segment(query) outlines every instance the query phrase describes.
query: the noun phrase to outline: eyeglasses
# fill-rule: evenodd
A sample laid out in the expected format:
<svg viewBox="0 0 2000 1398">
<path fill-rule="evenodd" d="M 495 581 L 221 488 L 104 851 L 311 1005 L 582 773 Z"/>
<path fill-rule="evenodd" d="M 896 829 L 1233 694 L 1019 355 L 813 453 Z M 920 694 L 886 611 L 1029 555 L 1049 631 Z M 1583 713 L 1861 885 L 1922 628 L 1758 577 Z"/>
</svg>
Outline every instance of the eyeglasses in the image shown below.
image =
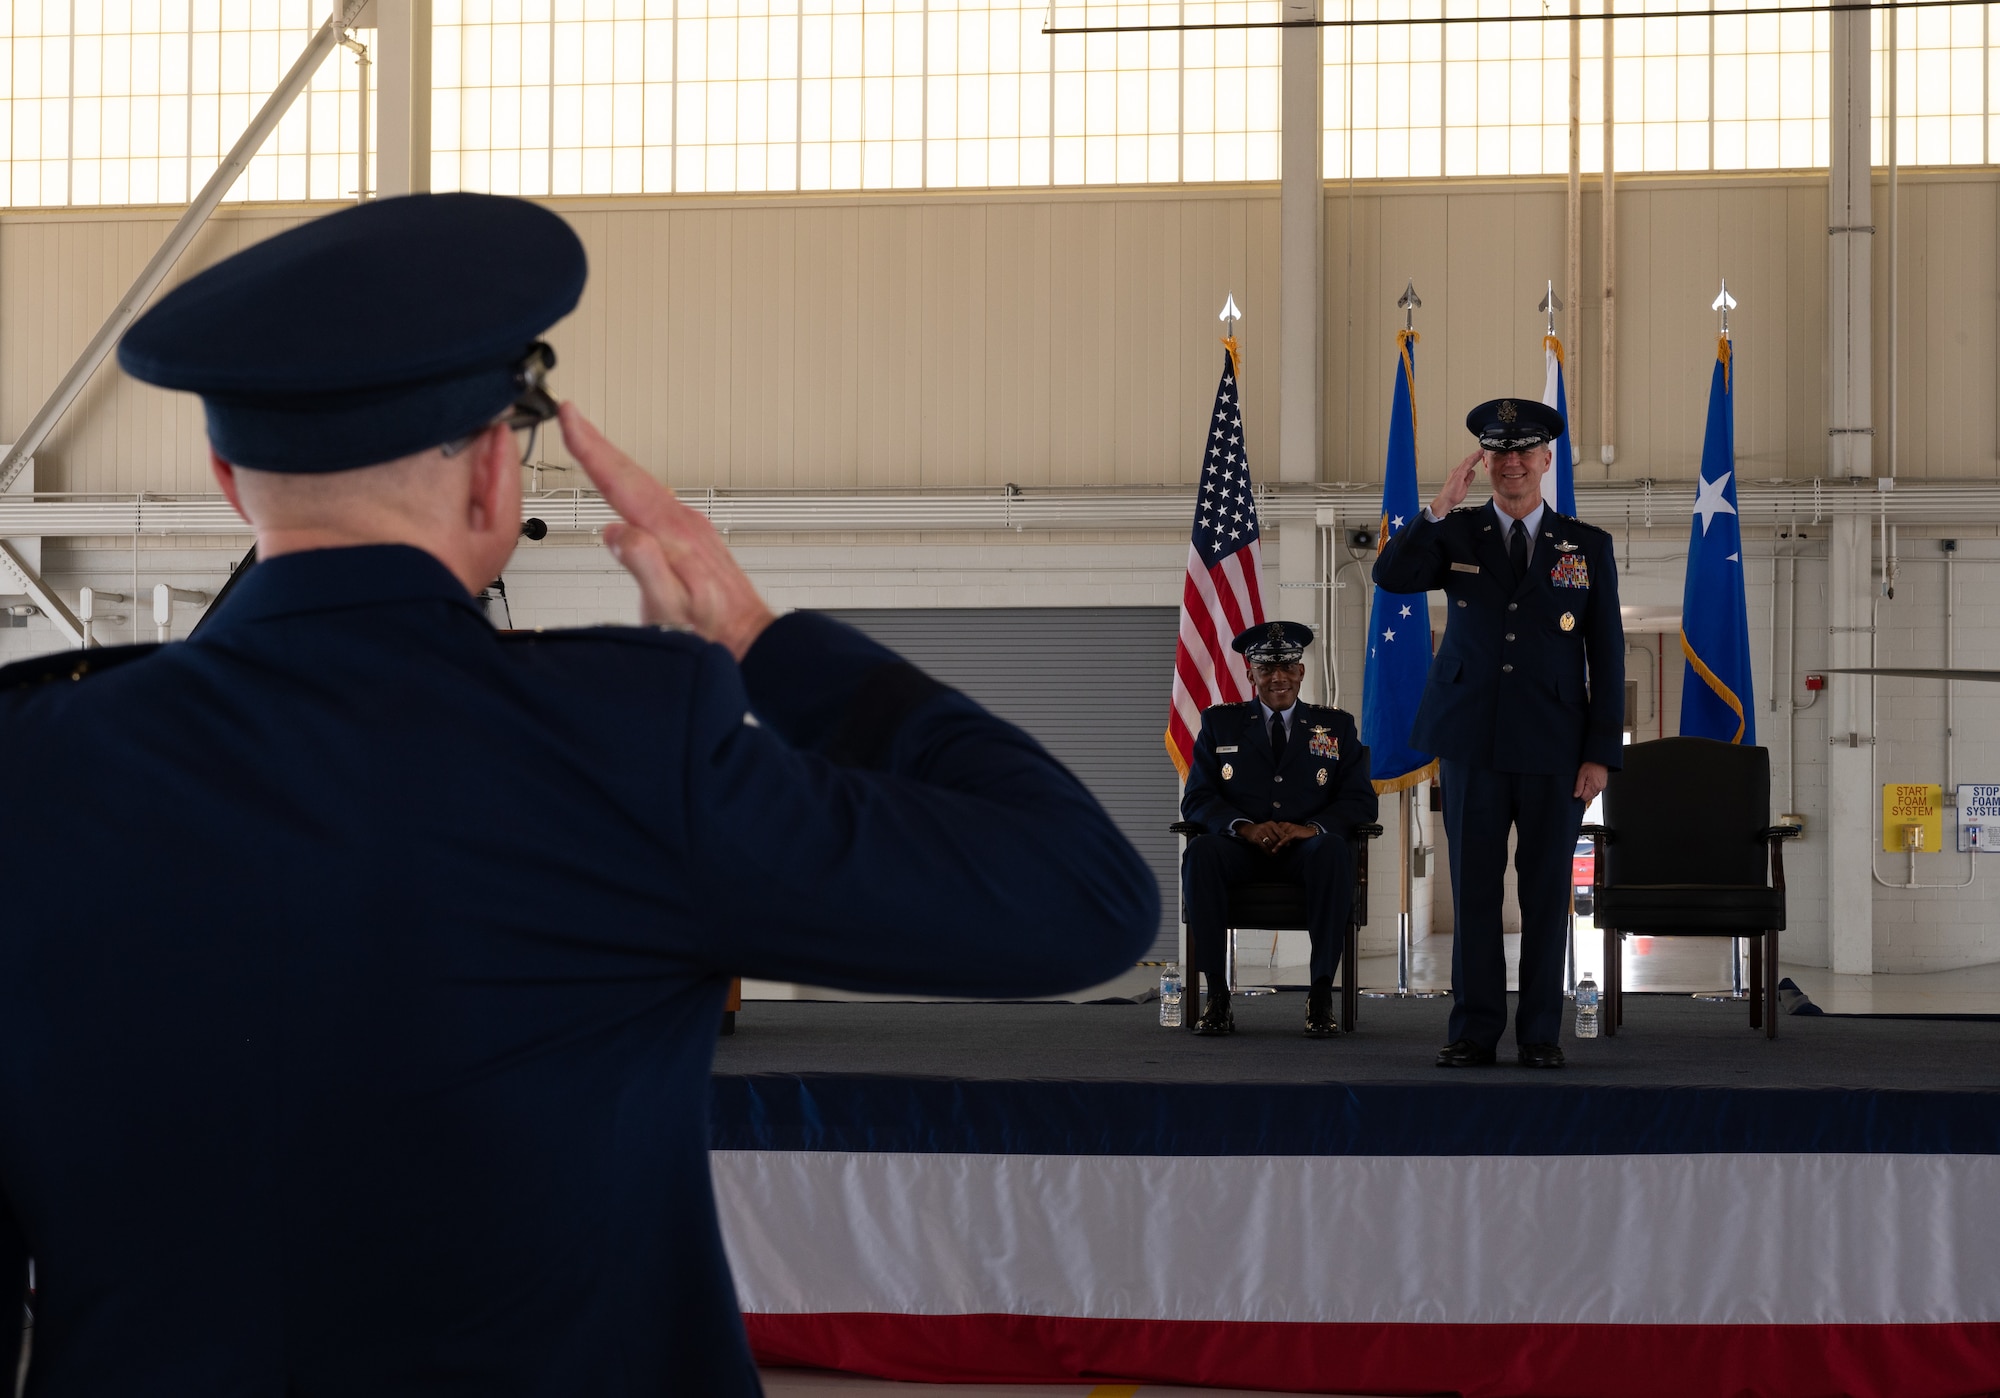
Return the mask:
<svg viewBox="0 0 2000 1398">
<path fill-rule="evenodd" d="M 515 399 L 485 430 L 442 444 L 440 453 L 447 458 L 457 456 L 494 425 L 504 425 L 514 431 L 526 431 L 528 435 L 521 454 L 524 462 L 533 457 L 541 424 L 558 416 L 559 405 L 546 388 L 547 375 L 556 365 L 555 351 L 546 342 L 535 341 L 514 368 Z"/>
</svg>

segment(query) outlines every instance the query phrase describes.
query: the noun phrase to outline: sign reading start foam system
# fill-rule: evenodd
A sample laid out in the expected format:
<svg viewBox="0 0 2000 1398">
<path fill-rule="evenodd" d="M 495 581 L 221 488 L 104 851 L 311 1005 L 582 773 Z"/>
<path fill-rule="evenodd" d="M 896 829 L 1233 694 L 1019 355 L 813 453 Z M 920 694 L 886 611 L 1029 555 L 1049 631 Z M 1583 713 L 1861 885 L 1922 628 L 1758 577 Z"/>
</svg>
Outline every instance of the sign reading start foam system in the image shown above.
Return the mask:
<svg viewBox="0 0 2000 1398">
<path fill-rule="evenodd" d="M 1913 847 L 1908 840 L 1913 826 L 1920 842 L 1914 846 L 1919 852 L 1936 853 L 1942 850 L 1942 787 L 1938 784 L 1908 783 L 1884 784 L 1882 795 L 1882 848 L 1887 851 L 1904 851 Z"/>
</svg>

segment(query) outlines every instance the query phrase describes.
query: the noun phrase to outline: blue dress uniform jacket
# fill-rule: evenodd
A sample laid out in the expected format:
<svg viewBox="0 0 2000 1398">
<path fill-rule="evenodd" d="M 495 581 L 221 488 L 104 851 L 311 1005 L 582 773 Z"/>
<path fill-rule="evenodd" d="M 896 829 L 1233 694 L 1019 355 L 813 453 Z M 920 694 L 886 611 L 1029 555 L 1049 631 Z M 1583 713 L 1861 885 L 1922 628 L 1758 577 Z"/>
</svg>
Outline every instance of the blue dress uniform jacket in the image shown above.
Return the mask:
<svg viewBox="0 0 2000 1398">
<path fill-rule="evenodd" d="M 1204 825 L 1212 833 L 1223 834 L 1239 818 L 1256 823 L 1273 820 L 1320 825 L 1330 834 L 1343 838 L 1354 825 L 1375 820 L 1378 803 L 1371 781 L 1368 749 L 1360 742 L 1354 719 L 1342 709 L 1297 703 L 1281 770 L 1273 766 L 1270 737 L 1260 702 L 1213 705 L 1203 712 L 1182 800 L 1183 818 Z"/>
<path fill-rule="evenodd" d="M 1374 563 L 1373 581 L 1390 592 L 1415 594 L 1441 589 L 1447 597 L 1446 627 L 1413 723 L 1412 746 L 1443 758 L 1503 772 L 1573 775 L 1582 761 L 1621 766 L 1624 698 L 1624 644 L 1610 534 L 1545 508 L 1526 575 L 1516 586 L 1500 517 L 1490 504 L 1457 509 L 1435 524 L 1420 514 L 1390 540 Z"/>
<path fill-rule="evenodd" d="M 502 638 L 443 566 L 418 550 L 389 546 L 286 555 L 257 566 L 195 641 L 131 653 L 69 654 L 0 671 L 0 723 L 12 798 L 0 806 L 0 871 L 10 902 L 0 937 L 0 1383 L 10 1381 L 26 1258 L 35 1259 L 40 1296 L 28 1391 L 40 1398 L 392 1398 L 396 1395 L 728 1397 L 758 1393 L 710 1195 L 707 1080 L 727 979 L 734 974 L 874 990 L 1026 996 L 1090 984 L 1130 966 L 1157 926 L 1155 879 L 1086 791 L 1031 740 L 850 629 L 808 613 L 779 619 L 742 661 L 686 635 L 627 628 Z"/>
</svg>

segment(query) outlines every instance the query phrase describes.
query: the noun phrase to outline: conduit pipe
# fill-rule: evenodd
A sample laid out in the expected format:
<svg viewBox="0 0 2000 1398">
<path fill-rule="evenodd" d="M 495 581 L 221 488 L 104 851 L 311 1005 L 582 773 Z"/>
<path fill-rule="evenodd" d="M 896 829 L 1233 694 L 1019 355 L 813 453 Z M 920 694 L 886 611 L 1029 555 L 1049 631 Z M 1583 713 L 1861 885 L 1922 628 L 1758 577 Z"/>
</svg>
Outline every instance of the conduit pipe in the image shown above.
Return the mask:
<svg viewBox="0 0 2000 1398">
<path fill-rule="evenodd" d="M 336 6 L 202 189 L 62 379 L 0 461 L 0 492 L 6 492 L 27 460 L 33 456 L 183 254 L 327 56 L 362 10 L 366 0 L 336 0 Z"/>
<path fill-rule="evenodd" d="M 1614 21 L 1608 17 L 1603 22 L 1602 216 L 1601 223 L 1603 298 L 1601 315 L 1600 426 L 1600 458 L 1607 471 L 1616 460 L 1615 434 L 1616 218 L 1614 139 L 1615 115 L 1615 76 Z"/>
</svg>

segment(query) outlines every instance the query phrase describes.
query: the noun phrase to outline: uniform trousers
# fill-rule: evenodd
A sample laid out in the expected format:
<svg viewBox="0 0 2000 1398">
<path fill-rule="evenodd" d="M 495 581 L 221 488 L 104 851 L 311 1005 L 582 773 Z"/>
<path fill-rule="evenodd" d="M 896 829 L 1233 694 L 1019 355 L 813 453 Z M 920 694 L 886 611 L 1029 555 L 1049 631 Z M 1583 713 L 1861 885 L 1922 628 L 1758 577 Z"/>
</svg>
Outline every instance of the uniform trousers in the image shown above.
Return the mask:
<svg viewBox="0 0 2000 1398">
<path fill-rule="evenodd" d="M 1228 919 L 1228 889 L 1245 883 L 1287 883 L 1303 885 L 1306 895 L 1311 977 L 1315 980 L 1333 976 L 1338 968 L 1353 897 L 1354 859 L 1348 840 L 1331 832 L 1293 843 L 1274 855 L 1230 834 L 1205 834 L 1190 841 L 1183 857 L 1183 892 L 1187 919 L 1190 987 L 1195 973 L 1206 973 L 1211 990 L 1226 986 L 1225 953 Z"/>
<path fill-rule="evenodd" d="M 1509 829 L 1518 831 L 1515 863 L 1522 929 L 1515 1031 L 1517 1044 L 1553 1044 L 1559 1041 L 1562 1020 L 1563 970 L 1571 902 L 1572 859 L 1586 803 L 1574 798 L 1575 775 L 1511 773 L 1444 759 L 1440 763 L 1455 915 L 1452 980 L 1454 1000 L 1448 1038 L 1494 1048 L 1506 1027 L 1507 1012 L 1502 910 Z"/>
</svg>

